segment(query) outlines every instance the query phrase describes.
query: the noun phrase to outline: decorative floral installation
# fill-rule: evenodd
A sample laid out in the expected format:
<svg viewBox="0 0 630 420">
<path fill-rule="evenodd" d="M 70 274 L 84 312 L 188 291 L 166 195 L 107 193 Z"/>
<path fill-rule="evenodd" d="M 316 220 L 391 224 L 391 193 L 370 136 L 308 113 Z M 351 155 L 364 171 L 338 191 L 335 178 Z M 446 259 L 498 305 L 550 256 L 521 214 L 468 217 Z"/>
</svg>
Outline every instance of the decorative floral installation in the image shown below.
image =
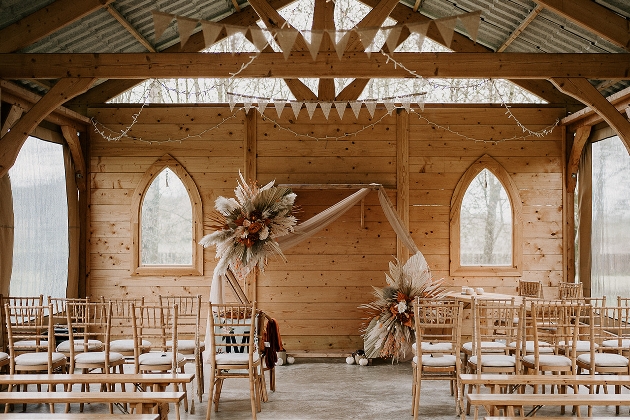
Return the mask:
<svg viewBox="0 0 630 420">
<path fill-rule="evenodd" d="M 442 284 L 445 279 L 433 280 L 424 256 L 419 252 L 414 255 L 403 265 L 397 260 L 389 263 L 389 271 L 386 275 L 387 286 L 383 288 L 374 287 L 374 293 L 376 300 L 368 304 L 361 305 L 360 308 L 368 310 L 372 316 L 368 325 L 364 330 L 364 350 L 368 358 L 384 357 L 382 358 L 392 357 L 392 361 L 397 361 L 406 357 L 406 352 L 415 340 L 413 304 L 415 297 L 428 298 L 441 296 L 446 292 Z"/>
<path fill-rule="evenodd" d="M 293 213 L 296 194 L 289 188 L 274 186 L 275 180 L 259 188 L 256 182 L 248 184 L 239 172 L 240 181 L 234 191 L 236 198 L 227 198 L 220 196 L 215 200 L 215 211 L 209 216 L 212 223 L 210 227 L 216 231 L 201 238 L 200 244 L 205 247 L 216 245 L 216 256 L 219 260 L 217 270 L 221 273 L 225 273 L 229 267 L 236 272 L 246 274 L 256 267 L 264 270 L 267 259 L 270 255 L 276 254 L 286 261 L 283 253 L 275 239 L 293 232 L 297 220 Z"/>
</svg>

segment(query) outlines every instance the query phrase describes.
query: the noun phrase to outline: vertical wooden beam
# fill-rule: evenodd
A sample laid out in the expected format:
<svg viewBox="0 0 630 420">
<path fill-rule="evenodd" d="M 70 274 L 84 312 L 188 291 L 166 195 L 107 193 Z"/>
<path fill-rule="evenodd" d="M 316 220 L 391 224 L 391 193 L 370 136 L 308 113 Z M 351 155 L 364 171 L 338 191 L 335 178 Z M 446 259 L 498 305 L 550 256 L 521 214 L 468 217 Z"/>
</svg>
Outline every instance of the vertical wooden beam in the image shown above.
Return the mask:
<svg viewBox="0 0 630 420">
<path fill-rule="evenodd" d="M 88 160 L 86 166 L 85 178 L 86 186 L 84 191 L 79 191 L 79 224 L 80 228 L 79 241 L 79 269 L 78 296 L 92 296 L 90 292 L 90 288 L 91 268 L 89 255 L 90 251 L 91 236 L 92 232 L 90 218 L 92 178 L 89 162 L 90 156 L 90 147 L 91 143 L 89 138 L 90 134 L 87 132 L 85 133 L 86 139 L 83 150 Z"/>
<path fill-rule="evenodd" d="M 574 278 L 574 268 L 575 264 L 574 245 L 574 191 L 567 188 L 563 188 L 563 201 L 562 214 L 564 230 L 562 235 L 563 249 L 563 281 L 566 282 Z M 562 126 L 562 144 L 563 156 L 567 156 L 568 152 L 568 147 L 567 128 Z M 568 183 L 567 179 L 571 177 L 565 164 L 562 171 L 563 183 L 565 187 Z M 571 267 L 573 264 L 573 270 Z"/>
<path fill-rule="evenodd" d="M 67 126 L 61 126 L 62 133 L 70 151 L 74 165 L 77 186 L 81 192 L 85 192 L 86 188 L 86 165 L 85 160 L 77 131 L 73 127 Z"/>
<path fill-rule="evenodd" d="M 396 110 L 396 169 L 397 189 L 396 204 L 398 213 L 405 228 L 409 229 L 409 113 L 400 108 Z M 409 251 L 398 238 L 397 243 L 397 258 L 401 261 L 407 261 L 409 258 Z"/>
<path fill-rule="evenodd" d="M 312 26 L 312 30 L 335 30 L 334 13 L 334 2 L 327 0 L 315 0 L 313 21 Z M 318 92 L 318 99 L 327 101 L 331 101 L 335 99 L 335 84 L 334 79 L 319 79 Z M 320 47 L 320 51 L 330 51 L 332 42 L 327 34 L 322 39 Z"/>
<path fill-rule="evenodd" d="M 576 131 L 568 158 L 566 168 L 566 172 L 567 176 L 566 179 L 567 191 L 573 192 L 575 189 L 577 181 L 577 175 L 580 159 L 585 145 L 590 135 L 591 130 L 591 126 L 581 126 Z"/>
<path fill-rule="evenodd" d="M 246 122 L 244 155 L 245 167 L 245 179 L 253 181 L 257 180 L 257 128 L 258 112 L 254 109 L 252 107 L 246 115 L 245 124 Z M 257 301 L 258 270 L 254 270 L 247 276 L 245 288 L 247 296 L 250 302 Z"/>
</svg>

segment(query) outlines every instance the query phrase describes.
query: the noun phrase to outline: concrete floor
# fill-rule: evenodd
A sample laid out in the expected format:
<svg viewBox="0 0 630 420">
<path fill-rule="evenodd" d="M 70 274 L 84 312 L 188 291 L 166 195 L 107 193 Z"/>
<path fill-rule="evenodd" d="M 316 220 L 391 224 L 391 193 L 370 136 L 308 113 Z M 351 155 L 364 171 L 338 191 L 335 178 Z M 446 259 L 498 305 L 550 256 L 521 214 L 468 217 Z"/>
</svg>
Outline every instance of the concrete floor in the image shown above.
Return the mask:
<svg viewBox="0 0 630 420">
<path fill-rule="evenodd" d="M 371 366 L 347 365 L 344 359 L 297 359 L 294 365 L 277 366 L 276 391 L 269 394 L 269 401 L 262 406 L 262 411 L 257 416 L 259 420 L 350 420 L 411 419 L 411 366 L 409 362 L 396 364 L 386 361 L 377 361 Z M 458 418 L 455 411 L 454 398 L 450 395 L 447 381 L 425 381 L 421 393 L 420 419 L 453 420 Z M 247 384 L 246 380 L 234 379 L 225 381 L 218 412 L 212 412 L 212 419 L 218 420 L 251 419 L 251 414 Z M 192 420 L 205 419 L 207 404 L 207 393 L 202 403 L 195 401 L 194 414 L 182 412 L 182 420 Z M 594 415 L 615 417 L 615 407 L 594 408 Z M 103 404 L 85 407 L 85 412 L 105 412 L 107 408 Z M 560 416 L 559 408 L 543 408 L 538 414 Z M 48 408 L 43 405 L 28 405 L 27 412 L 45 412 Z M 628 415 L 628 410 L 622 410 L 622 415 Z M 168 418 L 175 419 L 173 411 Z M 72 411 L 79 411 L 73 405 Z M 565 416 L 570 417 L 570 409 Z M 58 412 L 64 409 L 59 405 Z"/>
</svg>

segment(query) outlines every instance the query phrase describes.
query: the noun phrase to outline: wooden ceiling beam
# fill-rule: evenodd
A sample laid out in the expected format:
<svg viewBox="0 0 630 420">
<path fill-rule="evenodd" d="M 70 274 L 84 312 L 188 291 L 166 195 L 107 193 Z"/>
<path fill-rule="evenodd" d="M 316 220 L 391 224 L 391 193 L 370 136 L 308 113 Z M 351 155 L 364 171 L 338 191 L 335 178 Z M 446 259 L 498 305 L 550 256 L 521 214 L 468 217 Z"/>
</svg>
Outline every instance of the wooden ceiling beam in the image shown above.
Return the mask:
<svg viewBox="0 0 630 420">
<path fill-rule="evenodd" d="M 106 6 L 115 0 L 56 0 L 47 6 L 42 8 L 18 21 L 0 30 L 0 53 L 14 52 L 26 47 L 57 31 Z"/>
<path fill-rule="evenodd" d="M 555 13 L 565 18 L 607 40 L 629 51 L 630 51 L 630 21 L 622 16 L 612 11 L 592 0 L 534 0 L 538 3 L 551 10 Z"/>
<path fill-rule="evenodd" d="M 22 115 L 24 111 L 22 108 L 17 105 L 12 105 L 0 129 L 0 138 L 7 134 L 14 124 L 19 120 Z"/>
<path fill-rule="evenodd" d="M 596 111 L 589 107 L 586 107 L 569 115 L 561 120 L 561 124 L 567 126 L 570 131 L 576 131 L 579 127 L 586 126 L 593 126 L 604 121 L 603 119 Z M 624 112 L 624 110 L 630 106 L 630 86 L 606 98 L 608 102 L 615 106 L 616 109 L 620 112 Z"/>
<path fill-rule="evenodd" d="M 334 9 L 335 3 L 329 0 L 315 0 L 314 7 L 314 13 L 313 17 L 312 30 L 332 30 L 336 29 L 334 18 Z M 335 83 L 334 79 L 319 79 L 318 92 L 317 99 L 330 101 L 335 99 Z M 322 39 L 319 50 L 321 52 L 326 52 L 334 50 L 332 41 L 328 35 L 324 35 Z"/>
<path fill-rule="evenodd" d="M 604 97 L 600 93 L 587 79 L 581 78 L 554 78 L 550 80 L 558 89 L 577 99 L 597 112 L 617 133 L 624 144 L 630 154 L 630 123 L 623 114 L 618 111 L 615 106 Z"/>
<path fill-rule="evenodd" d="M 251 53 L 136 53 L 114 54 L 0 54 L 0 78 L 9 79 L 33 78 L 54 79 L 65 77 L 138 79 L 155 78 L 182 78 L 209 77 L 228 78 L 238 72 L 238 77 L 257 77 L 297 78 L 304 77 L 327 78 L 343 77 L 366 78 L 406 78 L 412 76 L 407 71 L 380 54 L 374 54 L 369 57 L 364 53 L 347 54 L 340 61 L 335 53 L 320 53 L 315 62 L 308 52 L 292 53 L 286 61 L 282 53 L 261 53 L 247 67 L 242 69 L 242 64 L 250 60 Z M 606 78 L 630 79 L 630 54 L 603 54 L 473 53 L 412 53 L 398 52 L 393 54 L 396 60 L 423 77 L 432 78 L 478 78 L 547 79 L 557 77 Z"/>
<path fill-rule="evenodd" d="M 150 52 L 158 52 L 149 41 L 141 34 L 137 30 L 114 6 L 110 4 L 106 8 L 107 10 L 127 31 Z"/>
<path fill-rule="evenodd" d="M 501 52 L 505 50 L 513 41 L 517 39 L 520 35 L 538 15 L 543 10 L 543 6 L 537 5 L 528 15 L 521 23 L 510 35 L 496 51 Z"/>
<path fill-rule="evenodd" d="M 30 134 L 51 112 L 71 98 L 86 91 L 95 81 L 95 79 L 87 78 L 63 78 L 24 115 L 15 124 L 10 131 L 0 138 L 0 178 L 6 175 L 15 162 L 22 146 Z"/>
<path fill-rule="evenodd" d="M 61 126 L 63 136 L 68 146 L 74 165 L 76 182 L 79 189 L 79 191 L 85 191 L 87 186 L 86 179 L 87 175 L 86 168 L 86 164 L 79 137 L 76 130 L 74 127 L 68 126 Z"/>
<path fill-rule="evenodd" d="M 285 28 L 283 29 L 293 28 L 279 13 L 276 8 L 272 7 L 267 0 L 250 0 L 249 3 L 251 7 L 255 10 L 260 19 L 269 30 Z M 308 51 L 308 45 L 301 33 L 298 33 L 294 43 L 293 51 Z"/>
</svg>

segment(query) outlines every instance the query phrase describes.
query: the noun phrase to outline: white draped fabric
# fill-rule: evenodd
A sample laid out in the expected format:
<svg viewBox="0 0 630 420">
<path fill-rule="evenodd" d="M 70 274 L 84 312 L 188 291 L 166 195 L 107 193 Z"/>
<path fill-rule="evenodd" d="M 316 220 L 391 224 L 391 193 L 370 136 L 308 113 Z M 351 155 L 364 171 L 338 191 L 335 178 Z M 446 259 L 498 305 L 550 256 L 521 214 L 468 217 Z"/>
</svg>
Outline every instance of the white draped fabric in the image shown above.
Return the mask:
<svg viewBox="0 0 630 420">
<path fill-rule="evenodd" d="M 309 219 L 295 226 L 294 232 L 288 235 L 278 238 L 277 241 L 281 249 L 285 251 L 309 238 L 329 225 L 358 203 L 372 190 L 376 189 L 378 192 L 380 204 L 387 219 L 398 237 L 409 250 L 414 254 L 419 252 L 417 247 L 407 229 L 403 224 L 391 201 L 387 195 L 383 186 L 379 184 L 371 184 L 370 187 L 362 188 L 358 191 Z M 216 303 L 223 303 L 223 286 L 225 279 L 225 273 L 220 273 L 215 269 L 211 286 L 210 301 Z"/>
</svg>

